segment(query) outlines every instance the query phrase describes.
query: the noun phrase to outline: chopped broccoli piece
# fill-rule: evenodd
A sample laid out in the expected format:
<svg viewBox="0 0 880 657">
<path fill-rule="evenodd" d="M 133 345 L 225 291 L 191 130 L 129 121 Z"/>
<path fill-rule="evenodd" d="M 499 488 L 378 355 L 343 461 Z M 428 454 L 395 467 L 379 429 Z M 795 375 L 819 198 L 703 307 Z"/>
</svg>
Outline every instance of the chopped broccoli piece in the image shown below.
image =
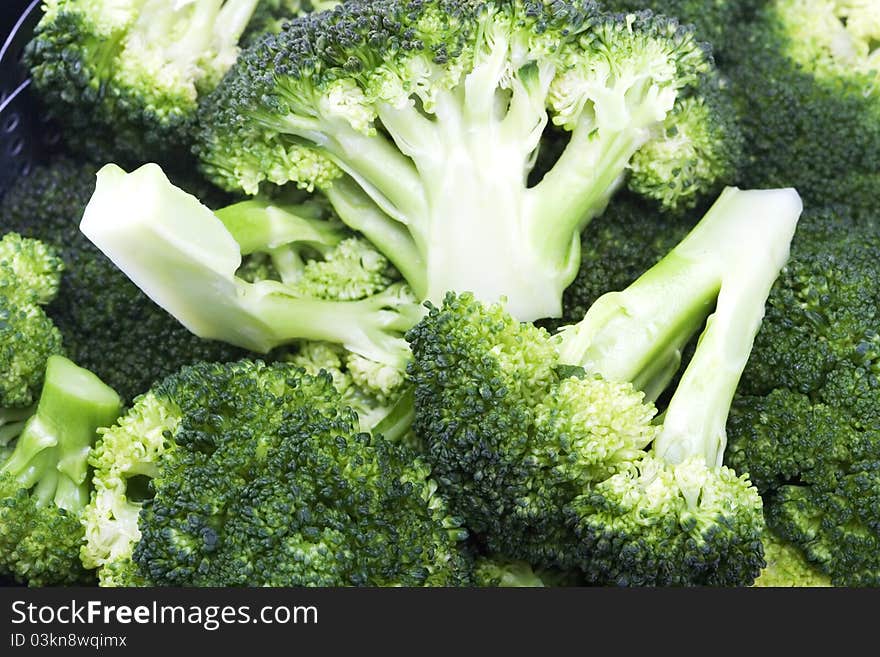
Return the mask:
<svg viewBox="0 0 880 657">
<path fill-rule="evenodd" d="M 96 491 L 86 512 L 86 539 L 81 555 L 85 565 L 98 568 L 102 585 L 227 586 L 454 586 L 471 581 L 471 563 L 459 546 L 467 534 L 447 512 L 425 465 L 406 449 L 358 430 L 357 417 L 334 388 L 328 374 L 313 377 L 292 365 L 242 361 L 230 365 L 200 364 L 186 368 L 155 386 L 114 426 L 105 430 L 91 457 Z"/>
<path fill-rule="evenodd" d="M 45 0 L 43 16 L 24 54 L 37 90 L 54 117 L 64 128 L 64 137 L 74 148 L 99 161 L 117 160 L 130 163 L 160 161 L 184 170 L 191 161 L 189 152 L 199 98 L 213 89 L 236 59 L 241 36 L 247 28 L 251 33 L 279 28 L 276 18 L 289 15 L 290 3 L 275 0 Z"/>
<path fill-rule="evenodd" d="M 0 442 L 13 441 L 0 460 L 0 572 L 32 586 L 81 583 L 88 580 L 88 574 L 80 562 L 79 553 L 84 534 L 80 516 L 89 500 L 90 488 L 88 457 L 99 427 L 113 424 L 123 407 L 117 394 L 91 373 L 61 356 L 49 356 L 45 369 L 45 381 L 36 408 L 13 437 L 8 430 Z"/>
<path fill-rule="evenodd" d="M 764 525 L 759 494 L 746 478 L 721 465 L 728 409 L 763 313 L 768 291 L 784 263 L 800 211 L 800 200 L 792 190 L 743 192 L 728 189 L 681 244 L 624 291 L 603 295 L 580 322 L 552 338 L 544 329 L 517 322 L 498 305 L 486 307 L 469 294 L 448 294 L 442 308 L 431 307 L 427 316 L 407 334 L 415 355 L 408 371 L 415 385 L 415 430 L 426 442 L 428 458 L 452 509 L 490 552 L 540 565 L 583 570 L 590 581 L 608 584 L 750 584 L 763 566 L 760 537 Z M 680 350 L 705 322 L 706 328 L 664 414 L 656 421 L 653 400 L 666 387 L 681 364 Z"/>
<path fill-rule="evenodd" d="M 610 197 L 624 183 L 668 206 L 689 206 L 699 193 L 712 192 L 734 174 L 739 153 L 739 135 L 706 47 L 676 21 L 642 11 L 623 16 L 604 13 L 592 2 L 537 2 L 530 0 L 429 0 L 425 1 L 351 0 L 328 12 L 307 16 L 247 48 L 219 87 L 202 104 L 197 150 L 206 175 L 223 187 L 255 194 L 268 184 L 322 189 L 343 221 L 370 240 L 390 259 L 419 298 L 439 303 L 448 290 L 471 291 L 488 303 L 507 298 L 507 308 L 520 320 L 559 316 L 563 291 L 578 271 L 581 229 L 604 208 Z M 528 183 L 551 123 L 571 137 L 537 183 Z"/>
<path fill-rule="evenodd" d="M 95 188 L 95 170 L 92 166 L 62 159 L 33 170 L 14 184 L 0 201 L 0 229 L 14 231 L 54 247 L 64 264 L 59 293 L 45 310 L 63 335 L 65 353 L 74 361 L 93 372 L 114 389 L 127 401 L 143 393 L 156 381 L 178 370 L 181 366 L 198 361 L 227 361 L 240 359 L 246 352 L 220 342 L 199 339 L 148 298 L 79 231 L 79 223 L 85 207 Z"/>
</svg>

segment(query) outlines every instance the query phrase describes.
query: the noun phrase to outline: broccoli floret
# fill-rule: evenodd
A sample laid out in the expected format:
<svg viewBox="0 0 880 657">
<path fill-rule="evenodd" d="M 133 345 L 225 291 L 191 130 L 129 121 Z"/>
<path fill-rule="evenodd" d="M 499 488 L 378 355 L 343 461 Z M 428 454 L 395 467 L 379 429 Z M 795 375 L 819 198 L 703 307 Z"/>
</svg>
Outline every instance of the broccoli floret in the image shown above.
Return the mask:
<svg viewBox="0 0 880 657">
<path fill-rule="evenodd" d="M 720 93 L 708 48 L 674 20 L 644 12 L 611 16 L 585 0 L 568 2 L 440 0 L 351 0 L 331 11 L 304 17 L 247 49 L 215 92 L 202 105 L 197 150 L 205 173 L 221 186 L 254 194 L 268 183 L 322 189 L 343 221 L 373 242 L 398 269 L 419 298 L 439 303 L 448 290 L 471 291 L 488 303 L 506 297 L 508 310 L 522 321 L 560 315 L 562 292 L 578 271 L 581 229 L 604 208 L 612 194 L 625 183 L 668 206 L 687 205 L 732 174 L 739 147 L 738 133 Z M 536 183 L 528 182 L 550 123 L 571 137 Z"/>
<path fill-rule="evenodd" d="M 755 20 L 741 25 L 731 47 L 730 65 L 727 72 L 747 145 L 746 161 L 739 184 L 749 186 L 792 186 L 798 189 L 808 208 L 840 203 L 870 216 L 876 207 L 876 190 L 880 180 L 880 112 L 875 43 L 877 31 L 876 11 L 870 4 L 820 0 L 774 0 L 765 4 Z M 871 9 L 859 13 L 858 6 Z"/>
<path fill-rule="evenodd" d="M 117 394 L 91 373 L 61 356 L 52 355 L 46 364 L 45 379 L 36 409 L 12 437 L 8 424 L 3 441 L 14 440 L 0 460 L 0 572 L 33 586 L 81 583 L 89 578 L 79 559 L 80 546 L 83 540 L 81 514 L 89 500 L 88 456 L 98 428 L 112 424 L 121 412 L 121 401 Z"/>
<path fill-rule="evenodd" d="M 809 211 L 801 222 L 792 247 L 792 257 L 770 296 L 766 317 L 730 416 L 728 462 L 739 470 L 748 471 L 764 498 L 768 526 L 782 538 L 801 550 L 836 585 L 863 586 L 880 584 L 880 510 L 878 471 L 880 456 L 880 339 L 877 328 L 880 321 L 880 293 L 875 282 L 880 275 L 880 231 L 877 222 L 854 216 L 841 207 Z"/>
<path fill-rule="evenodd" d="M 270 32 L 276 33 L 281 31 L 284 23 L 306 14 L 328 10 L 340 4 L 341 0 L 260 0 L 252 15 L 247 27 L 241 38 L 242 45 L 249 45 L 265 33 Z"/>
<path fill-rule="evenodd" d="M 728 189 L 688 237 L 626 290 L 602 296 L 579 323 L 554 336 L 529 324 L 519 324 L 498 305 L 486 307 L 469 294 L 448 294 L 442 308 L 430 307 L 429 314 L 407 335 L 415 355 L 408 371 L 415 385 L 415 430 L 426 442 L 428 458 L 452 509 L 491 553 L 563 569 L 582 568 L 590 581 L 608 584 L 750 584 L 762 566 L 760 535 L 764 525 L 759 495 L 746 478 L 721 465 L 729 405 L 761 319 L 770 287 L 785 261 L 801 206 L 794 191 L 743 192 Z M 682 348 L 705 321 L 707 328 L 662 417 L 656 420 L 655 399 L 679 368 Z"/>
<path fill-rule="evenodd" d="M 47 313 L 61 332 L 66 354 L 77 363 L 93 372 L 128 401 L 147 390 L 154 382 L 178 370 L 181 366 L 201 360 L 212 361 L 239 360 L 246 352 L 220 342 L 199 339 L 148 298 L 79 231 L 79 223 L 85 207 L 95 188 L 95 167 L 63 159 L 36 168 L 16 182 L 0 201 L 0 230 L 13 230 L 54 247 L 64 264 L 59 293 L 47 309 Z"/>
<path fill-rule="evenodd" d="M 806 560 L 802 552 L 797 548 L 783 541 L 769 531 L 763 535 L 762 540 L 767 565 L 756 580 L 753 586 L 760 587 L 831 587 L 831 581 L 812 564 Z"/>
<path fill-rule="evenodd" d="M 404 448 L 358 430 L 357 417 L 334 388 L 329 374 L 310 375 L 290 364 L 241 361 L 230 365 L 200 364 L 186 368 L 152 388 L 114 427 L 104 430 L 90 461 L 95 470 L 95 493 L 86 512 L 86 542 L 81 555 L 86 566 L 97 567 L 103 585 L 137 584 L 185 586 L 229 585 L 233 586 L 460 585 L 470 581 L 471 563 L 459 546 L 467 534 L 447 512 L 425 465 Z"/>
<path fill-rule="evenodd" d="M 81 229 L 134 283 L 199 337 L 216 339 L 261 353 L 298 340 L 326 341 L 341 345 L 367 359 L 403 370 L 410 354 L 403 333 L 421 317 L 421 309 L 405 284 L 391 281 L 386 261 L 366 244 L 342 240 L 337 225 L 327 220 L 310 218 L 301 208 L 260 200 L 246 201 L 213 213 L 192 196 L 172 185 L 158 166 L 149 163 L 129 174 L 112 164 L 98 172 L 98 185 L 81 221 Z M 238 274 L 245 256 L 261 253 L 271 259 L 256 269 L 246 267 L 245 277 Z M 278 276 L 256 280 L 255 275 Z"/>
<path fill-rule="evenodd" d="M 25 238 L 15 232 L 4 235 L 0 241 L 0 410 L 0 446 L 4 446 L 10 437 L 4 437 L 3 427 L 6 421 L 19 423 L 21 410 L 33 404 L 39 395 L 48 358 L 54 354 L 62 354 L 62 340 L 60 332 L 45 312 L 44 307 L 57 293 L 63 264 L 52 248 L 37 240 Z"/>
<path fill-rule="evenodd" d="M 740 24 L 752 16 L 757 6 L 761 4 L 760 0 L 672 0 L 602 0 L 603 7 L 611 11 L 628 12 L 646 9 L 669 16 L 678 18 L 683 24 L 693 24 L 698 38 L 710 42 L 713 47 L 713 52 L 723 64 L 728 45 L 728 40 L 733 38 L 733 30 Z"/>
<path fill-rule="evenodd" d="M 161 161 L 183 170 L 191 159 L 189 153 L 198 98 L 214 88 L 237 57 L 240 38 L 261 2 L 253 0 L 45 0 L 44 15 L 24 53 L 34 84 L 53 116 L 64 127 L 64 135 L 71 145 L 96 160 L 130 162 Z M 263 24 L 251 26 L 252 31 L 274 27 L 270 17 L 286 14 L 285 3 L 269 0 L 262 14 Z"/>
</svg>

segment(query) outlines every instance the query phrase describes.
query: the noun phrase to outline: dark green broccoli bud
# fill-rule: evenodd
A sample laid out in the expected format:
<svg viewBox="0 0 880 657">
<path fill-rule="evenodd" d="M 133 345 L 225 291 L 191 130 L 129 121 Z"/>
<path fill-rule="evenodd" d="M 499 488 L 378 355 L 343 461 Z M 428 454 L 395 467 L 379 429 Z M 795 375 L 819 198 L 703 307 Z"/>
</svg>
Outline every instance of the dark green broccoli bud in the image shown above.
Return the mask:
<svg viewBox="0 0 880 657">
<path fill-rule="evenodd" d="M 877 11 L 870 3 L 828 2 L 821 0 L 775 0 L 766 3 L 754 21 L 742 24 L 732 45 L 728 76 L 748 149 L 739 184 L 751 186 L 792 186 L 798 189 L 808 208 L 838 203 L 871 217 L 876 206 L 876 190 L 880 180 L 880 112 L 876 58 Z"/>
<path fill-rule="evenodd" d="M 74 148 L 99 161 L 141 162 L 158 160 L 185 170 L 189 155 L 198 97 L 213 89 L 237 57 L 240 38 L 261 0 L 194 0 L 180 3 L 173 0 L 47 0 L 43 6 L 45 12 L 24 54 L 35 86 L 54 118 L 64 127 L 64 136 Z M 285 13 L 277 1 L 269 0 L 264 16 Z M 271 20 L 262 25 L 252 25 L 252 30 L 272 28 Z"/>
<path fill-rule="evenodd" d="M 62 159 L 45 166 L 36 167 L 28 176 L 19 179 L 0 201 L 0 229 L 15 231 L 53 246 L 65 264 L 59 292 L 46 311 L 63 336 L 65 353 L 77 363 L 93 372 L 117 391 L 127 401 L 144 392 L 156 381 L 174 372 L 184 365 L 198 361 L 226 361 L 240 359 L 246 352 L 220 342 L 203 340 L 195 336 L 147 297 L 79 231 L 79 223 L 85 207 L 95 188 L 95 167 Z"/>
<path fill-rule="evenodd" d="M 304 17 L 247 48 L 216 91 L 202 103 L 197 150 L 205 173 L 220 186 L 255 194 L 268 184 L 324 190 L 342 220 L 376 245 L 397 268 L 419 298 L 440 303 L 448 290 L 471 291 L 488 303 L 507 297 L 507 308 L 520 320 L 560 315 L 562 292 L 578 271 L 581 230 L 625 182 L 667 206 L 689 206 L 698 193 L 713 192 L 735 169 L 739 140 L 730 112 L 718 112 L 712 60 L 706 47 L 676 21 L 642 11 L 627 16 L 605 14 L 592 1 L 536 2 L 529 0 L 434 0 L 414 2 L 351 0 L 331 11 Z M 528 182 L 551 123 L 571 137 L 534 185 Z"/>
<path fill-rule="evenodd" d="M 241 39 L 241 44 L 247 46 L 267 32 L 275 33 L 280 32 L 283 27 L 284 23 L 309 13 L 329 10 L 339 4 L 342 0 L 260 0 L 250 19 Z"/>
<path fill-rule="evenodd" d="M 386 260 L 364 241 L 344 239 L 336 222 L 308 216 L 312 209 L 259 200 L 242 202 L 214 213 L 189 194 L 171 184 L 158 166 L 150 163 L 129 174 L 114 165 L 107 165 L 98 173 L 98 185 L 81 221 L 81 230 L 145 292 L 195 334 L 263 353 L 301 339 L 337 343 L 369 360 L 403 370 L 410 354 L 402 333 L 418 321 L 422 311 L 406 285 L 397 281 Z M 257 253 L 269 258 L 265 266 L 248 267 L 239 275 L 244 258 Z"/>
<path fill-rule="evenodd" d="M 829 208 L 806 213 L 792 246 L 792 257 L 769 297 L 767 313 L 730 416 L 728 462 L 740 471 L 748 471 L 764 498 L 767 523 L 773 531 L 796 547 L 836 585 L 859 586 L 880 585 L 880 525 L 877 465 L 880 454 L 880 339 L 877 328 L 880 317 L 880 294 L 875 283 L 880 273 L 880 240 L 877 223 L 852 215 L 842 208 Z"/>
<path fill-rule="evenodd" d="M 721 465 L 728 408 L 760 321 L 769 289 L 784 262 L 801 207 L 794 191 L 743 192 L 728 189 L 688 237 L 626 290 L 602 296 L 580 322 L 554 337 L 531 325 L 518 323 L 499 306 L 486 307 L 468 294 L 448 294 L 442 309 L 431 306 L 428 315 L 407 335 L 415 355 L 408 371 L 415 385 L 415 430 L 426 442 L 428 458 L 449 504 L 489 552 L 539 565 L 582 569 L 590 581 L 608 584 L 750 584 L 762 566 L 760 535 L 764 525 L 759 495 L 746 478 Z M 659 423 L 652 401 L 667 386 L 681 363 L 681 349 L 705 322 L 706 330 Z"/>
<path fill-rule="evenodd" d="M 447 512 L 425 465 L 406 449 L 359 431 L 357 417 L 334 388 L 328 374 L 313 377 L 292 365 L 242 361 L 230 365 L 200 364 L 185 368 L 140 398 L 116 426 L 105 430 L 92 455 L 96 492 L 88 508 L 83 563 L 100 569 L 101 584 L 139 584 L 185 586 L 311 586 L 462 585 L 470 581 L 470 561 L 458 546 L 467 534 Z M 148 488 L 147 496 L 133 493 Z"/>
<path fill-rule="evenodd" d="M 89 577 L 78 558 L 84 533 L 80 515 L 88 502 L 91 488 L 88 470 L 88 457 L 99 427 L 113 424 L 123 406 L 118 395 L 91 373 L 60 356 L 52 355 L 46 364 L 45 380 L 36 410 L 21 427 L 10 448 L 0 461 L 0 572 L 33 586 L 82 583 Z"/>
</svg>

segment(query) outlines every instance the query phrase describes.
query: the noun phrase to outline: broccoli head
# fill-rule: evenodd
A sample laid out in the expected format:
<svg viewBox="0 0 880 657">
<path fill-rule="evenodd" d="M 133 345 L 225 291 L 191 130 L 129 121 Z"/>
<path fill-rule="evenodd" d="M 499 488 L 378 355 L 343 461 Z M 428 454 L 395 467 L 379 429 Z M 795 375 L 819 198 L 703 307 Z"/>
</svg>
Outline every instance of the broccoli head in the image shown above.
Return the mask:
<svg viewBox="0 0 880 657">
<path fill-rule="evenodd" d="M 878 462 L 880 458 L 880 339 L 877 328 L 880 317 L 880 298 L 875 281 L 880 274 L 880 241 L 877 223 L 854 217 L 844 208 L 826 208 L 806 213 L 792 247 L 792 257 L 770 296 L 767 314 L 730 417 L 728 463 L 740 470 L 748 471 L 764 497 L 767 523 L 774 532 L 797 548 L 836 585 L 863 586 L 880 584 L 880 532 Z"/>
<path fill-rule="evenodd" d="M 469 291 L 490 304 L 506 296 L 508 310 L 521 321 L 560 315 L 562 293 L 579 268 L 580 232 L 623 183 L 667 206 L 685 206 L 732 175 L 739 152 L 739 135 L 706 47 L 676 21 L 646 12 L 612 16 L 588 1 L 351 0 L 331 11 L 307 16 L 262 39 L 242 53 L 229 75 L 202 105 L 197 149 L 204 172 L 221 186 L 254 194 L 267 185 L 293 185 L 325 192 L 341 219 L 376 245 L 397 268 L 419 298 L 440 303 L 448 290 Z M 528 180 L 544 146 L 546 130 L 551 124 L 570 137 L 533 185 Z"/>
<path fill-rule="evenodd" d="M 469 294 L 449 294 L 441 308 L 431 306 L 428 315 L 407 335 L 415 355 L 408 371 L 415 385 L 415 430 L 426 442 L 427 456 L 450 507 L 490 552 L 542 566 L 582 569 L 588 581 L 607 584 L 750 584 L 763 566 L 760 537 L 764 525 L 759 494 L 747 479 L 722 466 L 728 408 L 760 322 L 768 291 L 784 262 L 801 207 L 793 190 L 726 191 L 692 232 L 671 252 L 624 291 L 602 295 L 578 323 L 553 336 L 542 329 L 515 321 L 500 305 L 486 306 Z M 705 322 L 701 340 L 661 417 L 652 403 L 680 368 L 682 348 Z"/>
<path fill-rule="evenodd" d="M 250 31 L 276 28 L 275 18 L 287 15 L 289 3 L 275 0 L 73 0 L 45 0 L 43 16 L 24 54 L 35 86 L 71 145 L 96 160 L 119 160 L 131 163 L 156 160 L 180 166 L 188 160 L 198 98 L 214 88 L 238 55 L 240 37 L 248 27 L 255 11 L 260 13 Z"/>
<path fill-rule="evenodd" d="M 90 461 L 95 470 L 95 493 L 86 512 L 86 542 L 81 555 L 86 566 L 98 567 L 102 585 L 140 584 L 178 586 L 314 586 L 459 585 L 470 581 L 470 561 L 458 546 L 467 534 L 447 511 L 426 466 L 408 450 L 358 430 L 357 415 L 345 405 L 327 373 L 312 376 L 289 364 L 242 361 L 231 364 L 200 364 L 186 368 L 155 386 L 113 427 L 104 430 Z"/>
<path fill-rule="evenodd" d="M 84 533 L 80 515 L 89 501 L 90 485 L 88 458 L 98 427 L 112 424 L 120 413 L 122 404 L 118 395 L 91 373 L 61 356 L 49 356 L 45 369 L 45 379 L 36 409 L 32 409 L 27 420 L 17 426 L 17 431 L 11 432 L 12 425 L 6 425 L 2 441 L 5 448 L 0 456 L 0 572 L 33 586 L 81 583 L 89 578 L 78 557 Z"/>
<path fill-rule="evenodd" d="M 61 158 L 47 165 L 37 167 L 14 184 L 0 201 L 0 229 L 14 231 L 54 247 L 64 264 L 59 293 L 46 309 L 63 337 L 65 352 L 74 361 L 93 372 L 117 391 L 127 402 L 148 389 L 154 382 L 174 372 L 184 365 L 198 361 L 226 361 L 240 359 L 246 352 L 217 341 L 203 340 L 195 336 L 144 294 L 79 231 L 79 223 L 86 205 L 95 189 L 95 167 Z"/>
<path fill-rule="evenodd" d="M 877 32 L 876 9 L 871 3 L 836 0 L 775 0 L 766 3 L 753 20 L 740 25 L 732 45 L 727 72 L 747 146 L 740 184 L 750 186 L 792 186 L 798 189 L 808 208 L 836 204 L 846 205 L 854 212 L 872 215 L 876 206 L 877 173 L 880 168 L 880 94 L 878 90 L 876 38 Z"/>
</svg>

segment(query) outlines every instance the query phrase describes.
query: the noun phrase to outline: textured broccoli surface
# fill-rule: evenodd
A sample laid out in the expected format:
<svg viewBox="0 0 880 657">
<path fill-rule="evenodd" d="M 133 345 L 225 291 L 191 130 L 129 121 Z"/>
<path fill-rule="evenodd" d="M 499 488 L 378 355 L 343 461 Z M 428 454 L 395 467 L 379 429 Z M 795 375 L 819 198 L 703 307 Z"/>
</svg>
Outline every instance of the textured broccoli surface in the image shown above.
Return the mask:
<svg viewBox="0 0 880 657">
<path fill-rule="evenodd" d="M 732 44 L 727 72 L 747 145 L 746 161 L 739 184 L 746 186 L 792 186 L 798 189 L 808 208 L 837 204 L 847 205 L 853 212 L 872 215 L 876 206 L 877 172 L 880 168 L 880 112 L 875 45 L 877 30 L 876 12 L 869 3 L 831 2 L 823 0 L 775 0 L 764 5 L 754 21 L 742 23 Z"/>
<path fill-rule="evenodd" d="M 86 542 L 81 555 L 86 566 L 98 567 L 102 585 L 243 586 L 314 586 L 461 585 L 470 581 L 471 563 L 459 545 L 467 534 L 447 511 L 426 466 L 408 450 L 358 430 L 357 415 L 345 405 L 327 373 L 313 377 L 292 365 L 242 361 L 230 365 L 201 364 L 185 368 L 141 397 L 117 425 L 105 430 L 89 461 L 95 469 L 95 493 L 86 512 Z"/>
<path fill-rule="evenodd" d="M 83 583 L 91 579 L 78 558 L 84 533 L 80 515 L 89 501 L 90 483 L 88 456 L 99 427 L 114 423 L 123 405 L 117 394 L 91 373 L 61 356 L 52 355 L 45 365 L 45 380 L 35 409 L 29 409 L 28 419 L 3 426 L 0 455 L 0 573 L 33 586 Z"/>
<path fill-rule="evenodd" d="M 767 522 L 771 529 L 798 549 L 837 585 L 863 586 L 880 584 L 880 545 L 877 462 L 880 457 L 880 382 L 880 339 L 877 328 L 880 317 L 880 298 L 875 281 L 880 274 L 880 241 L 877 223 L 854 217 L 843 208 L 832 208 L 806 213 L 792 246 L 792 258 L 769 297 L 767 315 L 730 416 L 728 462 L 740 471 L 748 471 L 765 500 Z"/>
</svg>

